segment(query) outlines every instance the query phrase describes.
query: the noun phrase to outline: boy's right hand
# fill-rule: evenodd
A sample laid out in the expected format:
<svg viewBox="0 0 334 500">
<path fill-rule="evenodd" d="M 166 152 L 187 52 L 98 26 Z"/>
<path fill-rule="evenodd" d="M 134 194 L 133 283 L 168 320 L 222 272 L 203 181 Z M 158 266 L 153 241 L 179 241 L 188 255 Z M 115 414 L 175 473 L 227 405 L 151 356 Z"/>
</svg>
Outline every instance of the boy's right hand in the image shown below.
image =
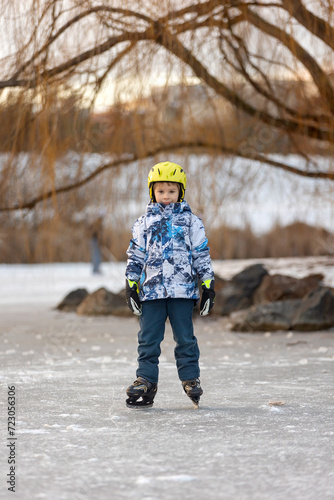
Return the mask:
<svg viewBox="0 0 334 500">
<path fill-rule="evenodd" d="M 126 279 L 126 301 L 130 309 L 135 315 L 140 316 L 142 313 L 142 307 L 139 298 L 139 291 L 138 284 L 137 282 Z"/>
<path fill-rule="evenodd" d="M 214 289 L 214 280 L 212 279 L 207 279 L 209 280 L 205 280 L 202 284 L 202 295 L 200 305 L 200 316 L 204 316 L 208 315 L 214 304 L 215 296 L 216 295 Z"/>
</svg>

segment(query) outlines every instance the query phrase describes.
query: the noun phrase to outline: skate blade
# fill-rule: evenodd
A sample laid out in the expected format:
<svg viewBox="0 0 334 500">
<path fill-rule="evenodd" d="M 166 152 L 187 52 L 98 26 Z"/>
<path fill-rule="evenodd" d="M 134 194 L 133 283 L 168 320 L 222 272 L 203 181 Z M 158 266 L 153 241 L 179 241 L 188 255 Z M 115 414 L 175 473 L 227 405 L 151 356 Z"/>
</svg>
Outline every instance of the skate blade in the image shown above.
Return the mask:
<svg viewBox="0 0 334 500">
<path fill-rule="evenodd" d="M 143 405 L 136 403 L 126 403 L 126 406 L 129 408 L 137 410 L 143 410 L 152 408 L 153 404 L 154 403 L 148 404 L 141 404 Z"/>
<path fill-rule="evenodd" d="M 144 400 L 135 400 L 137 399 L 131 400 L 130 398 L 126 400 L 126 405 L 128 408 L 135 409 L 141 409 L 139 410 L 150 408 L 153 406 L 153 399 L 152 401 Z"/>
<path fill-rule="evenodd" d="M 195 409 L 199 409 L 199 398 L 190 398 L 193 404 Z"/>
</svg>

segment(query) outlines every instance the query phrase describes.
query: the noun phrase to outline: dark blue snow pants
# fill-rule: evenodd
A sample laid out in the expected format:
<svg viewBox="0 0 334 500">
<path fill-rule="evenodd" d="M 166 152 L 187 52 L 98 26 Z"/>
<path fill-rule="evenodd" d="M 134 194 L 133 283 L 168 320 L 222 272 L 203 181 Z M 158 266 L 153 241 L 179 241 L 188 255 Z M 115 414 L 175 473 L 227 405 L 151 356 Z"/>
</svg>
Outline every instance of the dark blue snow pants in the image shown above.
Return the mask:
<svg viewBox="0 0 334 500">
<path fill-rule="evenodd" d="M 136 374 L 154 383 L 158 383 L 159 370 L 158 365 L 161 352 L 160 345 L 164 338 L 165 324 L 168 316 L 170 321 L 173 333 L 173 338 L 176 343 L 174 352 L 179 379 L 182 381 L 193 379 L 199 377 L 199 350 L 196 337 L 194 335 L 192 316 L 195 301 L 191 299 L 173 298 L 151 300 L 142 302 L 142 314 L 139 319 L 140 323 L 140 330 L 138 334 L 138 368 Z"/>
</svg>

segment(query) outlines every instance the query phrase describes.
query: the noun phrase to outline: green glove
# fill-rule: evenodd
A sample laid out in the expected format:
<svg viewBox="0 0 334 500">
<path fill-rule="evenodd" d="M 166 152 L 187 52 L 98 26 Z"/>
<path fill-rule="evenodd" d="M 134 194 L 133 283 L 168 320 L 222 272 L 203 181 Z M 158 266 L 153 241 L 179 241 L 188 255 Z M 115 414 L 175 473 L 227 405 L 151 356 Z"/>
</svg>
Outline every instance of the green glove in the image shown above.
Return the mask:
<svg viewBox="0 0 334 500">
<path fill-rule="evenodd" d="M 202 295 L 200 305 L 200 316 L 204 316 L 208 315 L 214 304 L 215 295 L 214 286 L 214 279 L 202 281 Z"/>
<path fill-rule="evenodd" d="M 126 300 L 128 305 L 130 309 L 135 315 L 140 316 L 142 313 L 142 308 L 139 297 L 139 289 L 138 284 L 137 282 L 126 279 Z"/>
</svg>

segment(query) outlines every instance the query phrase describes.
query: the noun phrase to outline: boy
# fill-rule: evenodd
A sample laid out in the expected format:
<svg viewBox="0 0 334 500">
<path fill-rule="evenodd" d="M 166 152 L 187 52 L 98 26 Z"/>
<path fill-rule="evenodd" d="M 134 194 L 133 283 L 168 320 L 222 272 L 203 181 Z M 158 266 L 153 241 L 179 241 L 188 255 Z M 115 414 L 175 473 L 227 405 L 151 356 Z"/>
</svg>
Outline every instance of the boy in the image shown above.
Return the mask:
<svg viewBox="0 0 334 500">
<path fill-rule="evenodd" d="M 193 331 L 192 315 L 194 306 L 199 298 L 197 276 L 202 282 L 202 297 L 200 305 L 200 315 L 206 316 L 213 306 L 215 294 L 214 289 L 214 276 L 204 228 L 200 219 L 193 214 L 189 206 L 184 200 L 186 185 L 186 174 L 179 165 L 167 161 L 155 165 L 151 170 L 148 177 L 148 184 L 151 202 L 147 206 L 146 213 L 137 220 L 133 227 L 133 237 L 127 252 L 128 258 L 126 272 L 126 292 L 127 302 L 132 312 L 139 316 L 140 328 L 138 335 L 138 368 L 136 373 L 137 379 L 127 390 L 128 398 L 126 402 L 128 407 L 151 407 L 157 391 L 159 357 L 161 352 L 160 345 L 164 337 L 166 319 L 169 317 L 176 345 L 174 350 L 178 374 L 184 390 L 196 407 L 203 392 L 199 381 L 199 351 L 197 341 Z"/>
</svg>

